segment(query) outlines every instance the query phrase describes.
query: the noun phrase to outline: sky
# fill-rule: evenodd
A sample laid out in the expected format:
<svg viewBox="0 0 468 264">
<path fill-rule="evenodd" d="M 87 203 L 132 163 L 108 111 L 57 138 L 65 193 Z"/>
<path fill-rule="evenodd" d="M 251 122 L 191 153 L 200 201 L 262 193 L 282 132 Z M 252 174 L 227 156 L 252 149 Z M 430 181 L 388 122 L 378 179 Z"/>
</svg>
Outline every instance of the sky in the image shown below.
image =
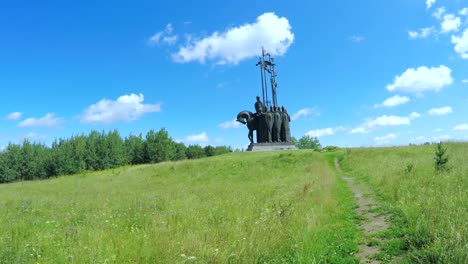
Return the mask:
<svg viewBox="0 0 468 264">
<path fill-rule="evenodd" d="M 19 143 L 26 139 L 50 145 L 54 140 L 84 133 L 117 129 L 123 136 L 145 134 L 150 130 L 166 129 L 174 140 L 187 144 L 214 145 L 227 145 L 233 148 L 244 148 L 249 144 L 247 127 L 234 121 L 239 112 L 245 110 L 254 112 L 255 97 L 262 94 L 259 69 L 255 65 L 263 47 L 276 59 L 278 104 L 286 107 L 291 116 L 291 135 L 297 138 L 307 135 L 317 137 L 323 146 L 330 145 L 345 147 L 405 145 L 448 140 L 468 140 L 468 0 L 392 0 L 262 1 L 258 0 L 218 1 L 46 1 L 7 1 L 2 3 L 0 13 L 0 150 L 10 143 Z"/>
</svg>

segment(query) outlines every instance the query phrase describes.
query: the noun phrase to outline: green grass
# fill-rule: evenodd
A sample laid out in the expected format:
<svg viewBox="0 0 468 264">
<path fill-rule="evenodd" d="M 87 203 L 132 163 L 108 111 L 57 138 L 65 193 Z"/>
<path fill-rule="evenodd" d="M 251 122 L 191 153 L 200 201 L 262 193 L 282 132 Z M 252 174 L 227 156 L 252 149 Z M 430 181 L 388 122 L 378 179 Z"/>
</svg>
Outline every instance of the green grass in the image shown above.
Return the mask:
<svg viewBox="0 0 468 264">
<path fill-rule="evenodd" d="M 384 260 L 389 259 L 389 255 L 403 255 L 401 262 L 406 263 L 468 263 L 468 156 L 468 143 L 446 143 L 449 157 L 448 170 L 436 172 L 434 164 L 435 145 L 385 148 L 371 148 L 351 149 L 347 150 L 343 164 L 345 171 L 360 182 L 370 187 L 376 191 L 385 210 L 392 214 L 392 226 L 391 230 L 382 235 L 390 240 L 382 245 L 384 251 L 379 257 Z"/>
<path fill-rule="evenodd" d="M 198 160 L 130 167 L 87 174 L 62 177 L 43 181 L 14 183 L 0 186 L 0 263 L 255 263 L 357 263 L 354 254 L 359 233 L 356 227 L 353 195 L 344 182 L 338 177 L 330 161 L 334 155 L 328 154 L 324 155 L 309 151 L 285 151 L 266 153 L 236 153 Z"/>
</svg>

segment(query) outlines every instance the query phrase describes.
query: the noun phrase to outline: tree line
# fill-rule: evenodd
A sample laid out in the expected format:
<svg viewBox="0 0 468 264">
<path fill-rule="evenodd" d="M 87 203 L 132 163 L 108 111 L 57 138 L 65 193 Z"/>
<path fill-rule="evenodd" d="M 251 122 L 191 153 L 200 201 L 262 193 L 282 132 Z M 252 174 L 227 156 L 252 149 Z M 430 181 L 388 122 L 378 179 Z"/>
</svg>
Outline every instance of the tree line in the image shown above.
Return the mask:
<svg viewBox="0 0 468 264">
<path fill-rule="evenodd" d="M 164 127 L 158 131 L 150 130 L 144 138 L 142 134 L 122 138 L 117 130 L 106 132 L 92 131 L 89 135 L 82 134 L 66 139 L 56 139 L 50 147 L 42 143 L 32 142 L 26 139 L 20 144 L 10 143 L 0 154 L 0 183 L 6 183 L 15 181 L 43 179 L 61 175 L 68 175 L 114 168 L 126 165 L 146 164 L 206 157 L 232 152 L 231 148 L 226 146 L 213 146 L 187 145 L 173 141 Z"/>
</svg>

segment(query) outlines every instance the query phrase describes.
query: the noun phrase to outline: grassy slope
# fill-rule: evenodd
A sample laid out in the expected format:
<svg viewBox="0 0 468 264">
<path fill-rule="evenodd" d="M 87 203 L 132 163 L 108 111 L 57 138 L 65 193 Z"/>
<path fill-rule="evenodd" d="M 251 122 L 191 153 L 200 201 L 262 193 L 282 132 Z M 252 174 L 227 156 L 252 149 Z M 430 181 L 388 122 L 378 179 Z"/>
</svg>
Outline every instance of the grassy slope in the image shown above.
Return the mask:
<svg viewBox="0 0 468 264">
<path fill-rule="evenodd" d="M 343 181 L 336 177 L 333 167 L 329 164 L 331 157 L 307 151 L 290 152 L 250 153 L 237 153 L 199 160 L 130 167 L 102 172 L 60 178 L 37 182 L 22 182 L 0 186 L 0 263 L 38 262 L 43 263 L 162 263 L 206 262 L 211 263 L 252 263 L 256 262 L 281 263 L 289 262 L 306 263 L 332 262 L 337 263 L 355 263 L 352 252 L 356 250 L 357 231 L 354 223 L 353 196 Z"/>
<path fill-rule="evenodd" d="M 387 209 L 394 214 L 392 231 L 385 235 L 391 239 L 384 247 L 388 254 L 399 254 L 401 249 L 409 249 L 408 254 L 401 261 L 415 263 L 468 263 L 468 165 L 467 161 L 468 153 L 468 143 L 449 143 L 445 145 L 448 149 L 450 170 L 442 173 L 436 173 L 434 169 L 434 158 L 435 146 L 430 146 L 360 149 L 352 149 L 348 151 L 343 163 L 347 172 L 362 182 L 371 186 L 376 190 Z"/>
</svg>

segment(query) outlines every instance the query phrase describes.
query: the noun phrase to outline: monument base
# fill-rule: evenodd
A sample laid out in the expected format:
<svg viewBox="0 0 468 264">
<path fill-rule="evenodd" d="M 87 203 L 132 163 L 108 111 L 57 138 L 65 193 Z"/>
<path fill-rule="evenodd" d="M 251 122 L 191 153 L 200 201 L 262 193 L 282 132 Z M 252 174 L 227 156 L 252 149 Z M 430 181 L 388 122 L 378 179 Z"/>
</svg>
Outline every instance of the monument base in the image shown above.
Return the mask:
<svg viewBox="0 0 468 264">
<path fill-rule="evenodd" d="M 268 151 L 287 150 L 297 150 L 297 147 L 291 142 L 275 142 L 273 143 L 252 143 L 248 146 L 247 151 Z"/>
</svg>

